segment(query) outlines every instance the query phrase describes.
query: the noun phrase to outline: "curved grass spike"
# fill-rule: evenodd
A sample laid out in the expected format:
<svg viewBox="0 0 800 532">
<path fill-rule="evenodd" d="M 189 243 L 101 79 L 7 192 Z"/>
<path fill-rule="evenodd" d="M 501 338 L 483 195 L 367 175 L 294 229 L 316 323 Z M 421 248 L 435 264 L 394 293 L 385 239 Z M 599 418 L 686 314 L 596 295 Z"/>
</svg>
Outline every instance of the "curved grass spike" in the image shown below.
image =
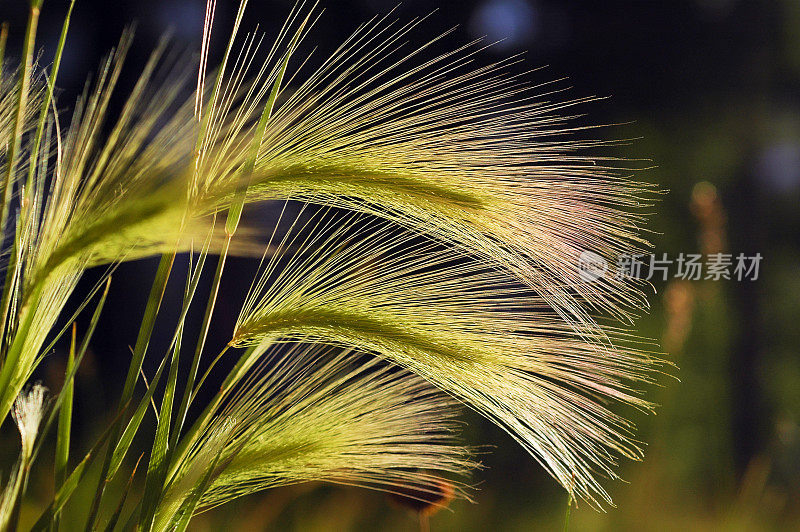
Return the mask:
<svg viewBox="0 0 800 532">
<path fill-rule="evenodd" d="M 226 393 L 225 406 L 213 422 L 192 442 L 190 452 L 179 463 L 158 511 L 159 530 L 172 519 L 180 520 L 188 510 L 181 510 L 188 500 L 199 512 L 236 497 L 274 486 L 317 480 L 396 491 L 402 488 L 417 489 L 422 498 L 433 491 L 440 474 L 463 474 L 474 465 L 469 459 L 467 450 L 453 442 L 455 427 L 452 423 L 457 413 L 452 401 L 412 374 L 347 351 L 309 346 L 271 349 L 240 384 Z M 208 487 L 199 493 L 193 488 L 203 485 Z"/>
<path fill-rule="evenodd" d="M 609 407 L 614 403 L 649 411 L 654 406 L 640 397 L 639 386 L 653 382 L 662 363 L 645 351 L 648 347 L 611 328 L 595 334 L 586 329 L 580 337 L 550 306 L 548 301 L 503 271 L 391 225 L 353 216 L 342 220 L 323 212 L 306 224 L 292 224 L 274 256 L 281 257 L 268 263 L 248 296 L 234 331 L 234 345 L 256 346 L 267 341 L 321 343 L 375 353 L 418 374 L 504 428 L 569 491 L 597 506 L 611 501 L 596 476 L 614 477 L 615 456 L 640 459 L 641 447 L 631 436 L 632 425 Z M 612 348 L 605 345 L 606 338 L 614 340 Z"/>
<path fill-rule="evenodd" d="M 580 130 L 557 113 L 591 99 L 562 103 L 549 102 L 521 83 L 519 75 L 506 73 L 513 60 L 478 68 L 468 66 L 478 49 L 467 47 L 422 62 L 420 66 L 404 69 L 427 48 L 404 51 L 402 40 L 414 27 L 379 21 L 361 31 L 294 92 L 276 112 L 256 166 L 258 177 L 251 187 L 253 199 L 295 199 L 353 210 L 389 219 L 472 252 L 481 252 L 486 259 L 511 271 L 548 299 L 557 312 L 581 329 L 594 324 L 586 305 L 625 318 L 646 304 L 635 286 L 611 278 L 592 285 L 582 282 L 575 267 L 580 253 L 588 248 L 610 258 L 643 244 L 637 230 L 642 217 L 633 211 L 645 204 L 648 187 L 619 177 L 611 161 L 598 160 L 580 153 L 603 142 L 565 140 L 566 136 Z"/>
</svg>

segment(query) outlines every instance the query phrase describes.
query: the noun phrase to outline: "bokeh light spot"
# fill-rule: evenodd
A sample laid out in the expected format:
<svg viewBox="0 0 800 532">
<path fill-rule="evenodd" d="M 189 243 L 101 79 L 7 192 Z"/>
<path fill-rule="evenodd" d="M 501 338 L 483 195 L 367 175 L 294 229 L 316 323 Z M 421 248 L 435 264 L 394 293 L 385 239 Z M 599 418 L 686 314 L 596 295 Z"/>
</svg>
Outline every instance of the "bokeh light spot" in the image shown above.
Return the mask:
<svg viewBox="0 0 800 532">
<path fill-rule="evenodd" d="M 478 7 L 472 19 L 471 28 L 475 34 L 486 37 L 490 42 L 498 42 L 497 46 L 506 49 L 518 48 L 534 40 L 539 32 L 540 15 L 535 5 L 525 0 L 489 0 Z"/>
</svg>

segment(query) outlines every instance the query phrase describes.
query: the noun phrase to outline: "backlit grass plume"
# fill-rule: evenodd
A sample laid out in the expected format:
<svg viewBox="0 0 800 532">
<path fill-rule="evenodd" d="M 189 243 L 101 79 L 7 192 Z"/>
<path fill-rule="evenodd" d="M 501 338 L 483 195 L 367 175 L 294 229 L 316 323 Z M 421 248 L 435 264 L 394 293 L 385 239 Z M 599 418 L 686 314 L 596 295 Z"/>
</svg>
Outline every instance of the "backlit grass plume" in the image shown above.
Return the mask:
<svg viewBox="0 0 800 532">
<path fill-rule="evenodd" d="M 630 424 L 607 408 L 609 403 L 623 403 L 646 409 L 651 407 L 631 386 L 649 380 L 657 362 L 632 346 L 619 331 L 605 331 L 615 340 L 613 348 L 605 345 L 607 337 L 586 330 L 580 336 L 548 306 L 548 302 L 506 273 L 460 253 L 387 224 L 353 217 L 341 221 L 325 213 L 291 225 L 253 288 L 234 332 L 234 344 L 257 344 L 272 337 L 290 341 L 323 342 L 375 353 L 415 372 L 504 427 L 566 487 L 586 499 L 597 502 L 596 496 L 610 500 L 595 479 L 596 472 L 613 477 L 614 455 L 636 458 L 641 453 L 630 435 Z"/>
<path fill-rule="evenodd" d="M 423 380 L 410 373 L 336 350 L 293 346 L 270 349 L 242 384 L 228 394 L 229 401 L 216 418 L 192 443 L 190 451 L 178 465 L 159 510 L 158 518 L 161 523 L 180 518 L 179 510 L 194 495 L 198 511 L 257 490 L 299 482 L 318 480 L 392 490 L 413 487 L 423 495 L 437 486 L 436 472 L 463 474 L 472 466 L 463 448 L 454 442 L 454 419 L 458 410 L 455 402 L 437 393 Z M 201 495 L 191 492 L 202 479 L 206 486 Z"/>
<path fill-rule="evenodd" d="M 403 42 L 418 22 L 403 25 L 386 18 L 376 20 L 352 36 L 326 63 L 295 90 L 275 114 L 260 149 L 251 194 L 264 198 L 286 197 L 337 206 L 382 217 L 461 248 L 505 268 L 532 287 L 568 320 L 591 324 L 583 303 L 627 318 L 630 310 L 645 304 L 635 287 L 612 277 L 594 284 L 581 281 L 575 265 L 581 252 L 590 249 L 610 260 L 641 245 L 638 208 L 644 205 L 645 185 L 622 178 L 609 162 L 583 154 L 603 142 L 570 138 L 579 130 L 564 113 L 583 101 L 553 102 L 538 94 L 546 89 L 528 87 L 521 76 L 511 72 L 515 59 L 480 67 L 473 65 L 480 48 L 476 43 L 439 56 L 425 57 L 425 50 L 437 40 L 420 47 Z"/>
<path fill-rule="evenodd" d="M 196 57 L 174 53 L 164 38 L 125 95 L 117 88 L 134 35 L 126 32 L 76 102 L 57 102 L 55 88 L 74 3 L 70 3 L 52 65 L 36 64 L 35 40 L 42 0 L 32 0 L 18 67 L 4 62 L 6 26 L 0 26 L 0 220 L 4 282 L 0 306 L 0 425 L 12 410 L 23 435 L 23 453 L 3 491 L 0 528 L 16 528 L 29 469 L 49 428 L 57 421 L 54 495 L 33 528 L 56 528 L 65 507 L 79 505 L 88 529 L 184 530 L 193 515 L 245 494 L 281 485 L 316 480 L 364 486 L 435 499 L 444 477 L 464 474 L 473 466 L 464 447 L 453 441 L 455 404 L 464 404 L 506 430 L 571 494 L 599 507 L 611 501 L 599 478 L 612 477 L 618 457 L 639 458 L 642 450 L 622 409 L 652 410 L 640 388 L 653 382 L 661 364 L 643 343 L 613 321 L 628 322 L 647 303 L 635 281 L 609 276 L 587 282 L 578 270 L 580 253 L 588 250 L 610 260 L 645 245 L 640 228 L 651 187 L 628 179 L 613 158 L 594 155 L 609 142 L 594 139 L 571 115 L 592 98 L 561 102 L 556 87 L 530 85 L 518 58 L 483 65 L 479 41 L 438 53 L 447 35 L 411 43 L 423 20 L 400 23 L 391 14 L 366 21 L 326 59 L 303 53 L 321 9 L 299 2 L 269 46 L 260 33 L 240 34 L 247 1 L 240 2 L 219 66 L 208 66 L 216 3 L 208 0 L 201 47 Z M 74 378 L 101 315 L 112 272 L 117 263 L 161 255 L 113 419 L 77 464 L 69 456 Z M 225 349 L 208 361 L 206 344 L 228 255 L 259 255 L 267 248 Z M 139 386 L 157 316 L 174 267 L 186 257 L 188 274 L 168 351 L 154 354 L 157 372 Z M 71 324 L 73 332 L 62 388 L 40 430 L 42 400 L 24 387 Z M 102 280 L 68 316 L 64 311 L 83 273 L 91 267 L 107 268 Z M 264 227 L 242 216 L 246 206 L 256 202 L 280 213 L 274 226 Z M 95 309 L 79 343 L 75 318 L 89 306 Z M 122 473 L 130 476 L 119 500 L 105 489 Z M 158 415 L 150 438 L 139 437 L 152 403 Z M 204 269 L 217 256 L 210 291 L 200 295 Z M 202 315 L 199 333 L 190 339 L 185 333 L 187 316 Z M 97 473 L 88 501 L 71 495 Z M 214 381 L 222 384 L 206 405 L 197 404 Z M 141 461 L 129 459 L 145 438 Z"/>
</svg>

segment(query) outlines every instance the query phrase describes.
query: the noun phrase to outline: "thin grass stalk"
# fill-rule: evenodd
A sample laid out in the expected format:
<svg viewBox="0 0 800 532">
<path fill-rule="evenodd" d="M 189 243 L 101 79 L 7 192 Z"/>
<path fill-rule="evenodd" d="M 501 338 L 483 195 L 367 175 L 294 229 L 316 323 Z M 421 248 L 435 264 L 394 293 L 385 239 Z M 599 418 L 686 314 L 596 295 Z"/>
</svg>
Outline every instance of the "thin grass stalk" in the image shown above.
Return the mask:
<svg viewBox="0 0 800 532">
<path fill-rule="evenodd" d="M 86 333 L 71 370 L 65 375 L 65 383 L 73 381 L 83 359 L 88 349 L 89 342 L 95 330 L 104 306 L 110 286 L 111 278 L 107 277 L 105 284 L 105 288 L 96 306 Z M 56 397 L 50 410 L 50 412 L 41 432 L 46 434 L 60 411 L 60 407 L 66 396 L 59 393 Z M 37 443 L 32 454 L 32 460 L 35 460 L 42 446 L 43 441 L 41 438 Z M 96 291 L 93 291 L 90 297 L 92 297 Z M 49 347 L 44 351 L 50 351 Z"/>
<path fill-rule="evenodd" d="M 66 320 L 67 325 L 54 335 L 51 341 L 41 352 L 46 353 L 51 351 L 62 337 L 70 328 L 70 324 L 75 321 L 95 295 L 99 292 L 101 287 L 105 287 L 91 320 L 90 325 L 83 342 L 80 353 L 84 353 L 88 347 L 88 341 L 95 328 L 107 294 L 110 287 L 111 279 L 110 272 L 107 273 L 92 289 L 86 298 L 78 307 L 68 320 Z M 79 354 L 75 367 L 68 377 L 73 378 L 80 364 L 81 358 Z M 57 398 L 56 405 L 60 404 Z"/>
<path fill-rule="evenodd" d="M 263 141 L 268 123 L 272 115 L 283 81 L 290 58 L 297 45 L 303 30 L 309 19 L 310 14 L 297 31 L 287 50 L 256 128 L 254 137 L 251 142 L 250 153 L 241 174 L 240 183 L 227 213 L 225 227 L 225 241 L 217 263 L 207 304 L 193 360 L 187 377 L 187 381 L 178 412 L 176 429 L 171 444 L 173 449 L 177 443 L 184 422 L 200 361 L 205 344 L 219 290 L 220 284 L 231 242 L 238 228 L 246 198 L 247 191 L 255 166 L 259 150 Z"/>
<path fill-rule="evenodd" d="M 168 444 L 174 399 L 176 390 L 181 342 L 179 337 L 173 349 L 166 389 L 163 394 L 159 416 L 148 466 L 144 492 L 142 496 L 142 508 L 139 519 L 139 529 L 147 531 L 152 530 L 157 503 L 163 491 L 168 457 Z M 178 327 L 182 329 L 182 324 Z"/>
<path fill-rule="evenodd" d="M 161 496 L 168 465 L 173 447 L 169 442 L 172 427 L 171 422 L 177 385 L 177 379 L 182 338 L 187 314 L 193 300 L 204 266 L 213 234 L 213 228 L 204 245 L 199 259 L 193 271 L 190 269 L 179 321 L 174 335 L 172 347 L 173 351 L 169 374 L 162 401 L 154 440 L 148 465 L 139 526 L 145 530 L 151 530 L 157 504 Z"/>
<path fill-rule="evenodd" d="M 115 425 L 120 418 L 127 412 L 128 403 L 123 408 L 118 411 L 115 418 L 108 426 L 78 464 L 72 471 L 65 481 L 61 488 L 54 494 L 53 499 L 32 527 L 30 532 L 40 532 L 48 529 L 49 525 L 52 521 L 53 515 L 60 511 L 69 500 L 77 487 L 83 480 L 88 470 L 89 465 L 97 455 L 97 453 L 108 440 Z"/>
<path fill-rule="evenodd" d="M 12 128 L 12 138 L 8 152 L 6 174 L 5 178 L 0 189 L 0 230 L 4 231 L 6 225 L 10 203 L 14 187 L 14 175 L 19 152 L 21 148 L 21 136 L 25 117 L 33 59 L 36 34 L 42 0 L 32 0 L 22 50 L 23 66 L 19 74 L 17 105 Z"/>
<path fill-rule="evenodd" d="M 572 505 L 572 495 L 568 493 L 567 507 L 565 513 L 563 526 L 562 528 L 563 532 L 568 532 Z"/>
<path fill-rule="evenodd" d="M 226 377 L 218 392 L 206 407 L 187 433 L 181 439 L 173 454 L 167 478 L 170 482 L 178 467 L 185 457 L 197 435 L 207 427 L 228 392 L 257 360 L 266 347 L 262 346 L 252 346 L 247 348 L 239 358 L 236 364 Z M 228 350 L 230 346 L 226 346 L 217 358 L 218 359 Z M 199 383 L 203 383 L 208 372 Z"/>
<path fill-rule="evenodd" d="M 108 478 L 113 478 L 116 474 L 131 444 L 141 422 L 148 409 L 148 404 L 152 402 L 153 395 L 159 382 L 168 359 L 164 357 L 152 379 L 149 384 L 145 383 L 147 390 L 140 401 L 125 429 L 114 446 L 110 468 L 107 474 Z"/>
<path fill-rule="evenodd" d="M 70 22 L 72 12 L 75 4 L 75 0 L 71 0 L 68 10 L 62 25 L 62 28 L 48 80 L 46 93 L 43 101 L 38 124 L 31 151 L 28 178 L 26 188 L 32 191 L 32 183 L 35 175 L 36 163 L 38 156 L 45 125 L 53 95 L 56 81 L 59 70 Z"/>
<path fill-rule="evenodd" d="M 175 258 L 176 251 L 162 256 L 152 285 L 144 315 L 142 319 L 134 350 L 119 405 L 127 404 L 131 399 L 134 389 L 155 324 L 155 320 L 159 310 Z M 91 531 L 95 524 L 106 487 L 109 481 L 108 474 L 114 450 L 114 444 L 108 446 L 100 474 L 97 487 L 86 523 L 86 530 Z M 116 421 L 112 430 L 111 442 L 117 442 L 121 433 L 121 423 Z"/>
<path fill-rule="evenodd" d="M 135 476 L 144 454 L 142 453 L 133 468 L 131 474 L 116 508 L 108 522 L 106 523 L 105 532 L 113 532 L 120 517 L 126 501 L 131 489 Z"/>
<path fill-rule="evenodd" d="M 206 307 L 195 351 L 187 377 L 183 394 L 177 410 L 176 423 L 170 442 L 170 448 L 174 448 L 179 439 L 188 409 L 200 360 L 205 344 L 219 290 L 221 279 L 230 245 L 232 235 L 226 234 L 224 245 L 218 260 L 213 279 L 212 286 Z"/>
<path fill-rule="evenodd" d="M 74 378 L 69 378 L 75 366 L 76 352 L 76 334 L 77 324 L 73 323 L 70 347 L 65 374 L 65 381 L 60 394 L 62 402 L 59 413 L 54 470 L 54 488 L 57 492 L 63 484 L 67 476 L 67 469 L 71 436 L 71 428 L 74 388 Z M 59 525 L 60 513 L 55 513 L 51 530 L 58 531 Z"/>
</svg>

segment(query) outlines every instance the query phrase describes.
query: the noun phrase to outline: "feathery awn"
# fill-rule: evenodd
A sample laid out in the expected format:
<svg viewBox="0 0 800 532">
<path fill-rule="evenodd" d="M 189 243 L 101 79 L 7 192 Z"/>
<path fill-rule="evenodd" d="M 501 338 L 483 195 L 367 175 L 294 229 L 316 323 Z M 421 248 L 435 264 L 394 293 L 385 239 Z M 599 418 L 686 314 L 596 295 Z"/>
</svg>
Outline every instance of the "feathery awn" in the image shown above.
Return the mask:
<svg viewBox="0 0 800 532">
<path fill-rule="evenodd" d="M 457 404 L 465 405 L 503 428 L 572 495 L 599 507 L 611 501 L 599 477 L 614 477 L 618 457 L 641 458 L 641 446 L 620 407 L 653 410 L 641 391 L 664 371 L 654 347 L 625 329 L 648 303 L 637 281 L 613 276 L 587 281 L 578 272 L 579 254 L 588 250 L 608 260 L 646 246 L 641 229 L 654 188 L 630 179 L 617 160 L 594 155 L 609 142 L 586 137 L 594 130 L 575 121 L 576 108 L 592 98 L 562 101 L 556 87 L 531 84 L 519 57 L 484 65 L 480 40 L 437 54 L 448 34 L 413 45 L 423 19 L 402 23 L 391 13 L 365 22 L 316 68 L 303 51 L 322 10 L 301 1 L 270 46 L 259 32 L 240 34 L 247 0 L 239 5 L 220 66 L 208 73 L 208 60 L 216 3 L 208 0 L 200 56 L 193 61 L 171 52 L 167 38 L 158 45 L 114 117 L 109 111 L 134 35 L 127 31 L 66 117 L 67 102 L 56 102 L 54 89 L 74 3 L 70 3 L 53 65 L 37 65 L 34 41 L 42 0 L 32 0 L 20 66 L 0 69 L 0 160 L 5 282 L 0 303 L 0 422 L 13 410 L 24 446 L 0 501 L 0 528 L 15 528 L 27 472 L 58 410 L 56 493 L 34 528 L 55 524 L 92 463 L 100 473 L 97 488 L 85 510 L 88 528 L 136 525 L 143 529 L 184 530 L 193 515 L 250 492 L 314 479 L 433 497 L 442 482 L 452 482 L 457 495 L 468 497 L 464 475 L 476 465 L 469 449 L 456 440 Z M 79 463 L 68 469 L 73 378 L 97 324 L 114 267 L 120 262 L 161 255 L 114 419 Z M 206 344 L 228 255 L 259 255 L 267 246 L 226 348 L 209 360 Z M 23 390 L 39 364 L 67 329 L 55 330 L 60 317 L 70 323 L 93 302 L 95 311 L 80 347 L 73 338 L 64 386 L 46 418 L 42 387 Z M 168 353 L 147 352 L 173 266 L 186 257 L 189 273 Z M 127 459 L 152 403 L 158 413 L 142 475 Z M 103 266 L 106 274 L 69 318 L 66 304 L 85 270 Z M 267 229 L 242 215 L 246 206 L 259 203 L 280 214 Z M 129 472 L 131 489 L 115 502 L 104 488 L 122 472 Z M 197 305 L 205 309 L 197 338 L 185 335 L 187 315 Z M 200 276 L 213 256 L 217 256 L 210 293 L 199 296 Z M 223 384 L 206 405 L 198 404 L 202 388 L 218 376 Z M 157 360 L 157 372 L 139 387 L 144 358 Z"/>
</svg>

